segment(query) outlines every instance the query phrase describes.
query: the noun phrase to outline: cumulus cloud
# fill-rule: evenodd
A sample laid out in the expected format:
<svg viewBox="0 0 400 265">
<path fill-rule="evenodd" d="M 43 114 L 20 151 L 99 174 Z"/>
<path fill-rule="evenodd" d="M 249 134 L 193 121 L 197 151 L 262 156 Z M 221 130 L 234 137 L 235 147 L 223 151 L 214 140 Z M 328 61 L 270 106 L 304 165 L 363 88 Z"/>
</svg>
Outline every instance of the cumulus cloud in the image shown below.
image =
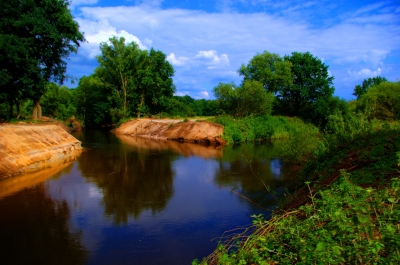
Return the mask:
<svg viewBox="0 0 400 265">
<path fill-rule="evenodd" d="M 125 30 L 119 30 L 118 32 L 116 28 L 111 26 L 107 20 L 97 21 L 90 21 L 78 20 L 82 26 L 81 25 L 81 29 L 85 32 L 85 35 L 87 42 L 82 44 L 82 49 L 88 58 L 93 58 L 100 53 L 99 45 L 103 42 L 107 42 L 110 38 L 114 36 L 118 37 L 124 37 L 126 43 L 134 42 L 138 45 L 140 49 L 149 49 L 146 45 L 141 42 L 139 38 Z M 151 43 L 151 40 L 146 40 L 146 43 Z"/>
<path fill-rule="evenodd" d="M 358 71 L 352 71 L 348 70 L 348 73 L 350 80 L 361 80 L 372 77 L 378 76 L 382 74 L 382 69 L 380 68 L 375 69 L 377 70 L 366 69 L 362 69 Z"/>
<path fill-rule="evenodd" d="M 215 50 L 210 50 L 208 51 L 199 51 L 194 58 L 196 59 L 200 59 L 200 60 L 204 59 L 204 62 L 208 65 L 207 69 L 213 69 L 221 67 L 229 66 L 229 59 L 227 54 L 224 54 L 218 55 L 218 52 Z"/>
<path fill-rule="evenodd" d="M 346 78 L 363 78 L 369 69 L 383 69 L 383 64 L 389 56 L 398 56 L 400 32 L 400 23 L 391 16 L 379 16 L 379 23 L 375 17 L 368 20 L 371 12 L 388 14 L 382 9 L 388 7 L 389 3 L 370 6 L 346 14 L 338 13 L 333 18 L 330 13 L 328 21 L 335 21 L 320 26 L 309 20 L 281 12 L 256 12 L 252 13 L 230 12 L 220 13 L 181 9 L 161 9 L 158 1 L 139 1 L 137 6 L 97 7 L 80 7 L 79 23 L 90 43 L 95 43 L 94 46 L 87 45 L 85 52 L 93 57 L 98 51 L 99 40 L 105 41 L 109 36 L 120 34 L 128 35 L 142 47 L 153 47 L 169 54 L 168 59 L 176 68 L 174 79 L 178 91 L 189 91 L 193 96 L 205 89 L 209 91 L 219 82 L 241 82 L 236 72 L 241 64 L 245 64 L 257 53 L 267 51 L 284 55 L 295 51 L 304 52 L 308 51 L 320 58 L 324 58 L 324 62 L 335 76 L 335 88 L 340 87 Z M 275 5 L 276 2 L 264 0 L 239 0 L 244 3 Z M 398 57 L 391 57 L 391 64 L 385 64 L 385 75 L 389 66 L 393 69 L 398 69 Z M 394 79 L 400 74 L 398 70 L 393 70 L 387 78 Z M 195 90 L 189 90 L 191 80 L 197 80 Z M 285 0 L 281 10 L 286 10 L 291 2 Z M 309 6 L 315 7 L 314 2 L 305 0 Z M 219 2 L 229 6 L 231 1 Z M 397 7 L 393 7 L 390 12 L 394 13 Z M 379 70 L 370 70 L 371 74 Z M 362 19 L 366 23 L 359 23 Z"/>
<path fill-rule="evenodd" d="M 176 57 L 174 53 L 170 53 L 167 57 L 167 59 L 172 65 L 177 66 L 181 66 L 185 65 L 188 60 L 188 58 L 186 57 Z"/>
<path fill-rule="evenodd" d="M 203 98 L 209 98 L 209 93 L 208 92 L 204 90 L 205 91 L 201 91 L 200 94 L 202 97 Z"/>
</svg>

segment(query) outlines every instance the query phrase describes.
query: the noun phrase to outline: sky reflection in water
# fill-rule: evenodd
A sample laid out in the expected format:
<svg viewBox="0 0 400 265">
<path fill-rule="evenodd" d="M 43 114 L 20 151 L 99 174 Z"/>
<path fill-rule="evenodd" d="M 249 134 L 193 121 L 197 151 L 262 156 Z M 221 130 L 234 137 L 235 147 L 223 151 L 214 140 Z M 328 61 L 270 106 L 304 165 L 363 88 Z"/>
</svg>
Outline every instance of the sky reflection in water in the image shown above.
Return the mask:
<svg viewBox="0 0 400 265">
<path fill-rule="evenodd" d="M 42 264 L 51 264 L 57 258 L 67 260 L 71 264 L 190 264 L 194 258 L 201 258 L 211 252 L 216 246 L 218 237 L 228 230 L 251 224 L 251 214 L 264 212 L 228 190 L 232 189 L 266 208 L 272 208 L 276 202 L 265 190 L 263 183 L 281 191 L 295 179 L 289 168 L 276 158 L 276 145 L 252 145 L 217 148 L 166 141 L 156 141 L 140 138 L 117 137 L 110 133 L 98 131 L 87 131 L 78 136 L 86 149 L 78 159 L 44 182 L 25 187 L 0 199 L 0 216 L 8 216 L 0 221 L 0 232 L 9 231 L 0 241 L 0 253 L 7 250 L 15 263 L 26 249 L 17 246 L 29 241 L 27 246 L 36 245 L 39 240 L 48 234 L 46 248 L 36 247 L 35 254 L 29 258 L 33 264 L 36 258 Z M 35 215 L 24 207 L 28 202 L 35 203 L 37 209 L 42 207 L 53 214 Z M 63 247 L 56 258 L 49 254 L 57 244 Z M 65 225 L 54 227 L 54 220 Z M 26 231 L 31 231 L 34 236 L 28 236 Z M 74 260 L 68 259 L 72 255 Z"/>
</svg>

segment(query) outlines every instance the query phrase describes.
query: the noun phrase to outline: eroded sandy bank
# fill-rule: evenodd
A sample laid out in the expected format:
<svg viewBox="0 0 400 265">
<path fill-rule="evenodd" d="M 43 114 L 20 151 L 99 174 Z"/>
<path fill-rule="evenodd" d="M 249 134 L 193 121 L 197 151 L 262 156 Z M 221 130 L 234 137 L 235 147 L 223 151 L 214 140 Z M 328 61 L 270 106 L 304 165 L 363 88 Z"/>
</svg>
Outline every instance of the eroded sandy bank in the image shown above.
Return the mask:
<svg viewBox="0 0 400 265">
<path fill-rule="evenodd" d="M 123 124 L 117 129 L 115 131 L 116 134 L 123 135 L 127 135 L 169 140 L 175 140 L 185 142 L 219 145 L 223 145 L 227 143 L 220 137 L 223 133 L 223 126 L 214 123 L 203 121 L 192 121 L 182 122 L 179 120 L 165 120 L 143 119 L 135 120 L 129 121 Z"/>
<path fill-rule="evenodd" d="M 0 129 L 0 179 L 5 178 L 24 173 L 34 172 L 38 170 L 65 163 L 75 159 L 81 152 L 81 142 L 68 133 L 60 127 L 54 124 L 34 125 L 27 125 L 1 124 Z"/>
</svg>

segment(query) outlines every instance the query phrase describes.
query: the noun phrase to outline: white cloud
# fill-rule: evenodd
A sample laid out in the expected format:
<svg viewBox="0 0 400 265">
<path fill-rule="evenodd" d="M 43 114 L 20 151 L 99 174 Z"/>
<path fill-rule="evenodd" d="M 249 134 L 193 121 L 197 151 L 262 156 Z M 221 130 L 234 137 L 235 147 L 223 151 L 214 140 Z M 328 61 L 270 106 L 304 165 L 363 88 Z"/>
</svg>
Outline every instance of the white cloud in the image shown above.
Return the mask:
<svg viewBox="0 0 400 265">
<path fill-rule="evenodd" d="M 93 58 L 100 53 L 99 45 L 103 42 L 107 42 L 110 38 L 114 36 L 119 37 L 124 37 L 126 43 L 134 42 L 142 49 L 148 49 L 146 45 L 141 42 L 139 38 L 131 34 L 125 30 L 121 30 L 117 31 L 117 29 L 109 24 L 108 20 L 94 21 L 89 21 L 78 19 L 77 20 L 81 26 L 81 30 L 85 32 L 85 36 L 87 43 L 82 43 L 82 49 L 88 58 Z M 146 43 L 151 43 L 151 40 L 145 39 Z"/>
<path fill-rule="evenodd" d="M 209 92 L 218 82 L 241 82 L 236 72 L 241 64 L 245 64 L 258 52 L 268 51 L 282 55 L 289 54 L 294 51 L 304 52 L 308 51 L 319 58 L 324 58 L 324 62 L 335 75 L 335 87 L 340 87 L 349 74 L 362 76 L 362 69 L 382 69 L 382 63 L 387 62 L 386 58 L 399 55 L 400 25 L 392 16 L 381 16 L 379 21 L 372 17 L 368 20 L 369 12 L 386 7 L 381 5 L 369 6 L 352 13 L 340 14 L 333 18 L 335 22 L 323 27 L 306 20 L 283 13 L 242 13 L 238 12 L 210 13 L 196 10 L 172 9 L 161 9 L 159 5 L 160 1 L 141 1 L 139 6 L 101 7 L 80 7 L 79 22 L 88 40 L 96 44 L 81 50 L 92 55 L 98 52 L 99 39 L 103 40 L 112 35 L 127 33 L 141 45 L 154 48 L 168 54 L 168 60 L 177 67 L 173 78 L 179 92 L 188 91 L 195 96 L 206 88 Z M 254 0 L 245 0 L 251 4 L 275 5 L 274 1 Z M 393 63 L 385 67 L 385 75 L 389 66 L 398 70 L 398 60 L 391 58 Z M 394 70 L 390 73 L 393 77 L 387 76 L 388 80 L 398 78 L 399 71 Z M 196 86 L 190 86 L 191 80 L 197 80 Z M 290 7 L 289 2 L 285 1 L 284 8 Z M 219 2 L 229 6 L 229 1 Z M 308 5 L 313 6 L 314 2 L 310 1 Z M 362 20 L 367 23 L 358 23 Z"/>
<path fill-rule="evenodd" d="M 152 40 L 146 38 L 146 40 L 145 38 L 143 42 L 146 46 L 151 47 L 153 43 L 153 41 Z"/>
<path fill-rule="evenodd" d="M 208 65 L 207 69 L 213 69 L 221 67 L 229 66 L 229 59 L 227 55 L 228 54 L 224 54 L 218 55 L 218 52 L 215 50 L 211 50 L 207 51 L 199 51 L 194 58 L 197 59 L 204 59 L 205 63 Z"/>
<path fill-rule="evenodd" d="M 348 70 L 348 75 L 350 80 L 361 80 L 372 77 L 378 76 L 382 74 L 382 69 L 380 68 L 375 69 L 377 70 L 363 69 L 362 69 L 358 71 L 352 71 Z"/>
<path fill-rule="evenodd" d="M 177 92 L 173 95 L 178 96 L 183 96 L 188 95 L 191 93 L 188 91 L 179 91 L 181 92 Z"/>
<path fill-rule="evenodd" d="M 201 91 L 200 93 L 203 99 L 204 98 L 209 98 L 209 93 L 208 92 L 204 90 L 205 91 Z"/>
<path fill-rule="evenodd" d="M 171 54 L 167 56 L 167 59 L 172 65 L 177 66 L 181 66 L 185 65 L 188 60 L 188 58 L 186 57 L 176 57 L 174 53 L 169 53 Z"/>
</svg>

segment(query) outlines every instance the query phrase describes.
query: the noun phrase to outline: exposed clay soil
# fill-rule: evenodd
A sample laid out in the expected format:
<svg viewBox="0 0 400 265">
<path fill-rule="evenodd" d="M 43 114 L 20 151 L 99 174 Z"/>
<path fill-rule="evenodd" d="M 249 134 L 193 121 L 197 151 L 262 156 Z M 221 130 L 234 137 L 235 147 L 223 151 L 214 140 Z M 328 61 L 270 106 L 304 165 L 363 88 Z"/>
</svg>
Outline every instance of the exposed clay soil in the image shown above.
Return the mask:
<svg viewBox="0 0 400 265">
<path fill-rule="evenodd" d="M 21 124 L 0 124 L 0 179 L 9 177 L 23 173 L 27 173 L 37 171 L 44 168 L 65 163 L 75 159 L 81 152 L 81 142 L 68 133 L 62 128 L 54 124 L 43 124 L 35 125 L 31 124 L 27 125 Z"/>
<path fill-rule="evenodd" d="M 157 139 L 174 140 L 184 142 L 198 143 L 216 145 L 223 145 L 227 143 L 221 138 L 223 131 L 223 126 L 214 123 L 203 121 L 192 121 L 182 122 L 179 120 L 166 120 L 144 119 L 134 120 L 124 123 L 114 131 L 118 135 L 127 135 L 144 137 Z"/>
</svg>

